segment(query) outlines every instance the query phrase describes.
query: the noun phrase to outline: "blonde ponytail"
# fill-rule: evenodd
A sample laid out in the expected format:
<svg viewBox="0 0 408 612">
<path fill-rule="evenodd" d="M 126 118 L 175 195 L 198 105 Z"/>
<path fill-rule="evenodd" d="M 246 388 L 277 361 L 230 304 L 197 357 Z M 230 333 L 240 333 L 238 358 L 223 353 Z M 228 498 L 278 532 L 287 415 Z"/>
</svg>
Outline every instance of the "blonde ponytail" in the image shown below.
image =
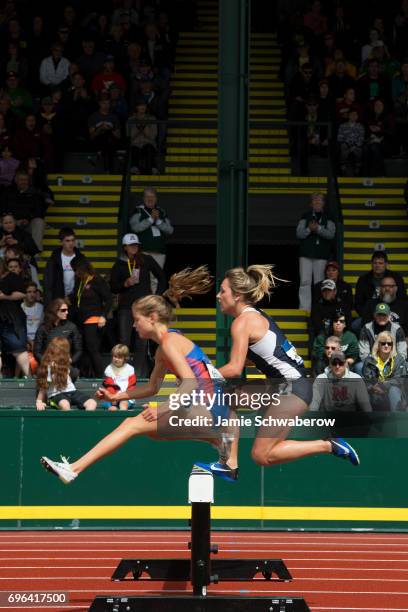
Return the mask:
<svg viewBox="0 0 408 612">
<path fill-rule="evenodd" d="M 272 291 L 276 286 L 278 281 L 283 281 L 273 274 L 274 265 L 270 264 L 257 264 L 249 266 L 246 270 L 243 268 L 234 268 L 227 271 L 225 277 L 228 279 L 233 293 L 244 297 L 245 302 L 251 304 L 255 304 L 260 301 L 265 296 L 269 297 Z"/>
</svg>

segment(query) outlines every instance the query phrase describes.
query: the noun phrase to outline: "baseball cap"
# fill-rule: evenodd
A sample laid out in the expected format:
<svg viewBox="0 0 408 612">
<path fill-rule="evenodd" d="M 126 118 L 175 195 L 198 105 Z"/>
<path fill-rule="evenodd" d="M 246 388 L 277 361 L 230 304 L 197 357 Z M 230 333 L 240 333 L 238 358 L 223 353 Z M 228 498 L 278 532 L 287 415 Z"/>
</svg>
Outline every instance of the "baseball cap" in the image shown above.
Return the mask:
<svg viewBox="0 0 408 612">
<path fill-rule="evenodd" d="M 346 362 L 346 357 L 343 351 L 334 351 L 330 357 L 330 358 L 329 362 L 332 363 L 336 360 L 341 362 L 344 363 Z"/>
<path fill-rule="evenodd" d="M 338 270 L 340 269 L 338 262 L 334 261 L 328 261 L 325 267 L 325 269 L 326 271 L 328 267 L 332 267 Z"/>
<path fill-rule="evenodd" d="M 390 313 L 390 308 L 387 304 L 383 303 L 380 303 L 376 306 L 374 314 L 385 315 L 389 315 Z"/>
<path fill-rule="evenodd" d="M 128 233 L 123 236 L 122 241 L 122 245 L 125 246 L 136 244 L 140 244 L 140 241 L 137 235 L 133 233 Z"/>
<path fill-rule="evenodd" d="M 322 282 L 321 289 L 322 291 L 327 289 L 328 290 L 335 290 L 336 288 L 336 282 L 330 279 L 326 279 Z"/>
</svg>

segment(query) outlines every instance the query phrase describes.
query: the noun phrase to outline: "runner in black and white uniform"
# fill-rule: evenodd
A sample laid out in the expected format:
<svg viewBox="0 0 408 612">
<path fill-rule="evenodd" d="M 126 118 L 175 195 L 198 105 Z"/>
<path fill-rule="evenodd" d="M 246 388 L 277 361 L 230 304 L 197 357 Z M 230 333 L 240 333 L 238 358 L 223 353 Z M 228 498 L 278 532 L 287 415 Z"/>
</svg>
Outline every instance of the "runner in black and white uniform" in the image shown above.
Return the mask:
<svg viewBox="0 0 408 612">
<path fill-rule="evenodd" d="M 254 306 L 266 295 L 269 295 L 276 284 L 276 277 L 272 274 L 272 265 L 253 265 L 246 269 L 236 268 L 227 271 L 217 296 L 221 311 L 235 318 L 231 326 L 232 345 L 229 362 L 218 369 L 226 380 L 240 377 L 248 358 L 269 379 L 275 379 L 277 383 L 288 382 L 288 387 L 280 397 L 280 406 L 267 408 L 265 416 L 277 414 L 289 417 L 299 416 L 307 410 L 312 398 L 312 381 L 306 378 L 303 360 L 272 318 Z M 256 463 L 264 466 L 292 461 L 309 455 L 329 453 L 347 459 L 354 465 L 359 465 L 359 459 L 355 450 L 341 438 L 308 441 L 286 440 L 290 427 L 273 428 L 269 430 L 263 426 L 259 431 L 252 449 L 252 456 Z M 235 441 L 227 463 L 230 468 L 236 467 L 237 457 L 237 445 Z M 211 464 L 212 472 L 217 474 L 217 464 Z"/>
</svg>

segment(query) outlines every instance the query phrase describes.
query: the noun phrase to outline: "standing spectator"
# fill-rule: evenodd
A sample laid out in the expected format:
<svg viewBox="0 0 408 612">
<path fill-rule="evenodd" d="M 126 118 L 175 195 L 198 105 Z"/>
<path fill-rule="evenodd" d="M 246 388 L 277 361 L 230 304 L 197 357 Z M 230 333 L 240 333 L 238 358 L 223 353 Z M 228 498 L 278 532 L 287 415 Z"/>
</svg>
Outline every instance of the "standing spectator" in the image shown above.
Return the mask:
<svg viewBox="0 0 408 612">
<path fill-rule="evenodd" d="M 0 277 L 0 345 L 3 354 L 12 354 L 15 358 L 17 365 L 26 377 L 30 375 L 30 369 L 27 350 L 26 322 L 24 313 L 21 307 L 21 303 L 25 296 L 25 290 L 23 278 L 14 273 L 9 271 Z M 2 363 L 0 358 L 0 372 Z"/>
<path fill-rule="evenodd" d="M 67 58 L 63 57 L 63 48 L 61 44 L 56 43 L 51 46 L 51 55 L 43 59 L 40 65 L 40 82 L 50 91 L 52 86 L 60 85 L 69 75 L 69 68 L 70 62 Z"/>
<path fill-rule="evenodd" d="M 44 315 L 44 322 L 39 326 L 34 339 L 34 356 L 38 363 L 40 363 L 47 347 L 54 338 L 59 337 L 65 337 L 69 342 L 70 346 L 71 362 L 74 367 L 78 367 L 82 353 L 82 338 L 76 325 L 72 322 L 68 320 L 68 315 L 69 309 L 67 301 L 58 297 L 47 305 Z"/>
<path fill-rule="evenodd" d="M 389 410 L 393 412 L 406 409 L 406 397 L 404 391 L 404 378 L 408 375 L 407 363 L 403 356 L 397 353 L 395 345 L 395 339 L 387 330 L 379 334 L 374 344 L 370 355 L 365 359 L 362 372 L 367 385 L 371 401 L 375 410 Z"/>
<path fill-rule="evenodd" d="M 42 243 L 45 223 L 44 218 L 46 210 L 46 206 L 44 198 L 34 188 L 30 187 L 28 173 L 19 169 L 16 173 L 14 183 L 9 187 L 5 189 L 0 199 L 0 207 L 2 214 L 7 212 L 12 214 L 20 228 L 26 229 L 30 232 L 40 252 L 42 249 Z"/>
<path fill-rule="evenodd" d="M 332 249 L 332 241 L 336 232 L 335 224 L 327 216 L 324 211 L 325 201 L 323 194 L 316 192 L 311 195 L 310 210 L 303 215 L 297 226 L 296 235 L 300 242 L 299 253 L 299 272 L 300 276 L 299 299 L 299 308 L 307 311 L 311 310 L 312 297 L 311 293 L 312 283 L 318 283 L 324 278 L 324 271 Z"/>
<path fill-rule="evenodd" d="M 62 109 L 68 142 L 76 149 L 84 144 L 89 138 L 88 120 L 94 108 L 94 102 L 87 88 L 84 76 L 81 73 L 77 72 L 72 75 L 72 84 L 65 93 L 62 100 Z"/>
<path fill-rule="evenodd" d="M 340 168 L 343 176 L 359 176 L 362 165 L 363 146 L 365 137 L 365 132 L 364 127 L 360 121 L 357 109 L 351 108 L 348 114 L 348 120 L 340 125 L 338 130 L 337 141 L 339 145 L 340 155 Z"/>
<path fill-rule="evenodd" d="M 387 304 L 379 303 L 375 309 L 372 321 L 364 325 L 360 334 L 359 347 L 360 360 L 364 361 L 371 352 L 376 339 L 381 332 L 386 331 L 392 335 L 396 348 L 397 353 L 407 359 L 407 344 L 404 332 L 399 324 L 391 322 L 390 312 L 390 308 Z"/>
<path fill-rule="evenodd" d="M 129 358 L 129 350 L 126 345 L 118 344 L 112 347 L 111 356 L 111 363 L 105 368 L 104 375 L 103 387 L 113 394 L 120 392 L 125 392 L 134 389 L 136 385 L 136 375 L 133 367 L 127 362 Z M 132 400 L 121 400 L 119 401 L 111 400 L 108 406 L 108 410 L 113 411 L 118 409 L 123 410 L 127 410 Z"/>
<path fill-rule="evenodd" d="M 101 354 L 102 333 L 107 321 L 108 316 L 112 308 L 112 295 L 106 282 L 95 270 L 89 261 L 79 255 L 71 261 L 71 266 L 75 273 L 75 284 L 71 299 L 73 318 L 76 322 L 82 334 L 83 342 L 84 356 L 90 365 L 91 373 L 90 377 L 102 378 L 103 374 L 103 364 Z"/>
<path fill-rule="evenodd" d="M 131 172 L 134 174 L 158 174 L 157 163 L 156 159 L 157 155 L 157 125 L 151 122 L 155 120 L 154 116 L 146 113 L 147 107 L 143 99 L 136 104 L 135 111 L 131 118 L 130 131 L 131 154 L 132 158 L 131 163 Z"/>
<path fill-rule="evenodd" d="M 136 207 L 131 216 L 129 223 L 133 232 L 137 233 L 140 240 L 144 253 L 153 257 L 160 267 L 164 268 L 166 257 L 166 238 L 174 233 L 174 229 L 166 211 L 157 204 L 158 201 L 156 188 L 150 187 L 145 187 L 143 194 L 143 204 Z M 156 278 L 151 278 L 151 282 L 153 293 L 157 293 L 157 282 Z"/>
<path fill-rule="evenodd" d="M 151 256 L 141 252 L 139 237 L 134 234 L 125 234 L 122 240 L 124 254 L 115 263 L 111 272 L 111 289 L 114 294 L 118 294 L 118 308 L 119 342 L 130 347 L 131 341 L 133 321 L 131 308 L 134 301 L 152 293 L 150 278 L 151 272 L 157 278 L 158 284 L 157 294 L 162 294 L 166 286 L 165 276 L 161 268 Z M 147 341 L 140 338 L 135 331 L 135 351 L 134 364 L 137 377 L 145 377 L 149 374 L 147 360 Z"/>
<path fill-rule="evenodd" d="M 43 320 L 44 312 L 43 305 L 38 300 L 38 288 L 35 282 L 31 282 L 27 284 L 24 299 L 21 305 L 21 307 L 26 317 L 27 343 L 28 352 L 32 353 L 33 351 L 34 338 L 39 327 Z"/>
<path fill-rule="evenodd" d="M 93 147 L 103 157 L 104 167 L 105 171 L 112 173 L 114 170 L 114 155 L 120 143 L 120 123 L 118 118 L 110 109 L 110 101 L 109 94 L 107 93 L 102 95 L 99 101 L 99 110 L 90 116 L 88 123 L 89 133 Z"/>
<path fill-rule="evenodd" d="M 358 279 L 355 292 L 355 308 L 360 316 L 364 316 L 364 312 L 367 302 L 372 299 L 377 299 L 380 294 L 381 281 L 385 276 L 392 277 L 397 285 L 397 299 L 406 299 L 406 292 L 403 277 L 397 272 L 391 271 L 388 267 L 388 257 L 386 251 L 373 251 L 371 259 L 372 270 L 363 275 Z"/>
<path fill-rule="evenodd" d="M 74 230 L 68 227 L 63 227 L 58 234 L 61 246 L 53 251 L 46 264 L 44 276 L 44 300 L 45 306 L 57 298 L 65 298 L 72 294 L 74 290 L 75 280 L 75 273 L 70 264 L 74 258 L 82 255 L 76 246 L 76 236 Z"/>
<path fill-rule="evenodd" d="M 364 164 L 363 171 L 365 176 L 385 176 L 385 158 L 391 154 L 392 148 L 391 144 L 394 131 L 394 123 L 393 118 L 390 114 L 386 112 L 384 101 L 377 99 L 372 103 L 368 114 L 367 125 L 367 139 L 363 151 L 363 160 Z"/>
<path fill-rule="evenodd" d="M 315 411 L 319 410 L 330 411 L 335 411 L 339 410 L 348 411 L 356 411 L 371 412 L 372 410 L 366 386 L 361 376 L 349 370 L 344 352 L 336 351 L 331 354 L 329 365 L 324 372 L 315 379 L 313 386 L 313 398 L 310 406 L 310 410 Z"/>
</svg>

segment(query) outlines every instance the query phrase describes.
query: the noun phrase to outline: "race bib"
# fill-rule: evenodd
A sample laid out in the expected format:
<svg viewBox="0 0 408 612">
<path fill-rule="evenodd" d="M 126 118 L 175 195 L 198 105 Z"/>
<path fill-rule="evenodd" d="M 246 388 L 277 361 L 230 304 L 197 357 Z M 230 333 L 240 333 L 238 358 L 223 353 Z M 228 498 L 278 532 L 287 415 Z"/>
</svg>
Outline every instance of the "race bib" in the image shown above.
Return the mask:
<svg viewBox="0 0 408 612">
<path fill-rule="evenodd" d="M 294 346 L 286 339 L 282 345 L 281 346 L 282 349 L 290 359 L 294 361 L 299 365 L 303 365 L 303 360 L 301 356 L 299 356 Z"/>
<path fill-rule="evenodd" d="M 220 381 L 221 382 L 225 382 L 225 379 L 218 370 L 218 369 L 214 367 L 211 363 L 205 363 L 205 365 L 210 376 L 212 380 Z"/>
</svg>

